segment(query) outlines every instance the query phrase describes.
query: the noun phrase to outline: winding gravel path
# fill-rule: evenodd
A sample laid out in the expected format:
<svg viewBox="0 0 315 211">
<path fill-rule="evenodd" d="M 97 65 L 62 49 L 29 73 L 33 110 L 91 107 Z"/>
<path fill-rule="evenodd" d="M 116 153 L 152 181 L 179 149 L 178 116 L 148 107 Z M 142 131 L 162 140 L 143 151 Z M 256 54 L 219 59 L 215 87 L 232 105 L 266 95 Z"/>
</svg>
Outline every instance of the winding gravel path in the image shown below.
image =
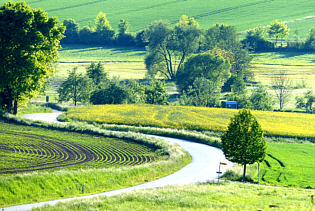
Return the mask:
<svg viewBox="0 0 315 211">
<path fill-rule="evenodd" d="M 229 164 L 225 166 L 221 166 L 221 171 L 224 172 L 234 164 L 226 160 L 224 154 L 220 149 L 212 147 L 202 144 L 191 142 L 184 140 L 165 137 L 157 136 L 153 136 L 179 145 L 183 148 L 190 154 L 192 158 L 192 162 L 180 170 L 172 174 L 154 181 L 127 188 L 115 190 L 107 192 L 85 196 L 76 197 L 51 201 L 39 202 L 40 203 L 27 204 L 9 207 L 4 208 L 3 211 L 17 211 L 29 210 L 35 207 L 38 207 L 46 205 L 53 205 L 60 202 L 64 202 L 76 199 L 84 199 L 102 196 L 111 196 L 136 190 L 155 188 L 161 187 L 169 185 L 178 185 L 191 184 L 205 182 L 209 181 L 213 181 L 217 179 L 217 173 L 219 166 L 220 161 Z M 57 122 L 57 117 L 62 112 L 54 112 L 56 113 L 28 114 L 23 116 L 23 117 L 35 120 L 40 120 L 52 122 Z"/>
</svg>

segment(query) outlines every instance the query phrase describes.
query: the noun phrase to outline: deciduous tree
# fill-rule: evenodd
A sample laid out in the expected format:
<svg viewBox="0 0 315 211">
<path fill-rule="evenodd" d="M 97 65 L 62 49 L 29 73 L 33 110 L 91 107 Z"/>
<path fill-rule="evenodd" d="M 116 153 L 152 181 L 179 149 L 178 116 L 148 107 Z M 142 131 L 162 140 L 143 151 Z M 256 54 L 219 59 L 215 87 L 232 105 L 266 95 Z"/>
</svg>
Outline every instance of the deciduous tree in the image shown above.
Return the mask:
<svg viewBox="0 0 315 211">
<path fill-rule="evenodd" d="M 215 82 L 218 87 L 221 88 L 226 80 L 229 78 L 230 74 L 229 69 L 230 71 L 230 66 L 229 61 L 225 59 L 221 56 L 213 55 L 208 52 L 192 56 L 185 62 L 181 72 L 179 72 L 176 82 L 177 86 L 180 91 L 188 90 L 188 87 L 193 85 L 194 81 L 198 78 L 205 78 L 213 82 Z"/>
<path fill-rule="evenodd" d="M 107 74 L 105 71 L 104 67 L 101 62 L 98 62 L 96 65 L 93 61 L 87 68 L 87 76 L 92 80 L 94 85 L 95 85 L 95 88 L 99 88 L 103 85 L 102 84 L 110 82 Z"/>
<path fill-rule="evenodd" d="M 266 152 L 266 140 L 263 135 L 263 131 L 261 127 L 255 117 L 251 114 L 249 110 L 240 110 L 238 114 L 231 118 L 231 122 L 228 126 L 228 130 L 223 134 L 221 138 L 222 142 L 222 149 L 227 159 L 233 162 L 235 162 L 244 166 L 243 176 L 243 180 L 245 183 L 246 167 L 247 164 L 251 164 L 262 161 L 264 159 Z"/>
<path fill-rule="evenodd" d="M 77 104 L 77 102 L 83 102 L 85 103 L 89 101 L 90 95 L 92 89 L 91 87 L 91 83 L 90 79 L 86 76 L 82 75 L 82 74 L 77 72 L 77 68 L 74 68 L 73 70 L 69 72 L 67 79 L 63 82 L 58 90 L 59 97 L 59 101 L 62 102 L 66 101 L 73 100 L 75 107 Z"/>
<path fill-rule="evenodd" d="M 269 37 L 277 39 L 276 40 L 276 45 L 277 43 L 279 38 L 282 39 L 287 38 L 289 34 L 289 29 L 287 25 L 283 22 L 279 21 L 280 20 L 275 19 L 271 24 L 267 31 Z"/>
<path fill-rule="evenodd" d="M 112 42 L 113 38 L 115 33 L 107 18 L 105 13 L 101 12 L 100 12 L 96 18 L 95 20 L 95 24 L 96 28 L 95 31 L 97 35 L 97 41 L 101 44 L 107 44 L 111 42 Z"/>
<path fill-rule="evenodd" d="M 36 95 L 41 89 L 45 81 L 54 71 L 52 64 L 58 57 L 59 40 L 63 37 L 64 27 L 58 25 L 57 19 L 53 17 L 49 18 L 46 12 L 40 9 L 33 9 L 24 2 L 9 2 L 0 7 L 0 98 L 1 108 L 8 112 L 16 114 L 19 103 L 23 100 L 27 100 Z"/>
<path fill-rule="evenodd" d="M 279 102 L 279 105 L 281 111 L 287 103 L 289 99 L 292 89 L 292 82 L 288 77 L 286 72 L 284 71 L 282 71 L 275 75 L 275 76 L 273 80 L 272 81 L 272 88 L 275 92 L 277 98 Z"/>
<path fill-rule="evenodd" d="M 145 64 L 149 75 L 153 77 L 158 73 L 167 79 L 175 80 L 177 74 L 181 69 L 181 67 L 187 57 L 193 53 L 197 50 L 199 46 L 200 32 L 198 23 L 192 18 L 188 18 L 187 16 L 182 16 L 179 22 L 173 28 L 167 21 L 159 21 L 152 24 L 146 31 L 146 38 L 148 42 L 147 55 L 145 59 Z"/>
</svg>

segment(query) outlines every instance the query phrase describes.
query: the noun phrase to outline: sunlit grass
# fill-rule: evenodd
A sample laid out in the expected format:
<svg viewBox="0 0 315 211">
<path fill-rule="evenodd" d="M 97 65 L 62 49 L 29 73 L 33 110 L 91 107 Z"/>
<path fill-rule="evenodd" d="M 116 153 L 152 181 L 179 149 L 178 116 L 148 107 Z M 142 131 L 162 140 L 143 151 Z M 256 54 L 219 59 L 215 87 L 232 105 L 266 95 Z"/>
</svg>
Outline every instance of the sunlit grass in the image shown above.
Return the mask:
<svg viewBox="0 0 315 211">
<path fill-rule="evenodd" d="M 33 210 L 111 210 L 304 210 L 312 210 L 311 196 L 315 192 L 312 190 L 289 188 L 279 188 L 237 183 L 223 183 L 221 184 L 205 184 L 167 187 L 158 189 L 139 191 L 134 192 L 111 197 L 102 197 L 98 198 L 72 201 L 65 203 L 60 203 L 55 206 L 47 206 Z"/>
</svg>

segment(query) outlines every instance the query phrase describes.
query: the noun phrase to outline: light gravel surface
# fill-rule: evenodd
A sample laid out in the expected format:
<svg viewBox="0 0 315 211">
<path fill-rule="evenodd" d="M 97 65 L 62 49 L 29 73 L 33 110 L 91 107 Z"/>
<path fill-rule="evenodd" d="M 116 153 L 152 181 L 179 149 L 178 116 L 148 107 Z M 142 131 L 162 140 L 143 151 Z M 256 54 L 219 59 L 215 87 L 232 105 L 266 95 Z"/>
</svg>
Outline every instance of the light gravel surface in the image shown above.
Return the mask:
<svg viewBox="0 0 315 211">
<path fill-rule="evenodd" d="M 210 181 L 217 181 L 218 176 L 216 172 L 219 170 L 219 166 L 220 162 L 228 163 L 228 165 L 221 166 L 220 172 L 224 172 L 234 164 L 226 160 L 222 150 L 202 144 L 191 142 L 184 140 L 165 137 L 157 136 L 153 136 L 179 145 L 189 153 L 192 159 L 192 162 L 180 170 L 172 174 L 154 181 L 127 188 L 115 190 L 107 192 L 85 196 L 42 202 L 37 203 L 20 205 L 4 208 L 3 211 L 17 211 L 29 210 L 35 207 L 38 207 L 46 205 L 53 205 L 60 202 L 65 202 L 76 199 L 84 199 L 102 196 L 111 196 L 136 190 L 164 187 L 170 185 L 180 185 L 200 183 Z M 30 119 L 37 120 L 57 122 L 57 116 L 60 115 L 60 111 L 55 113 L 46 114 L 29 114 L 22 116 Z"/>
</svg>

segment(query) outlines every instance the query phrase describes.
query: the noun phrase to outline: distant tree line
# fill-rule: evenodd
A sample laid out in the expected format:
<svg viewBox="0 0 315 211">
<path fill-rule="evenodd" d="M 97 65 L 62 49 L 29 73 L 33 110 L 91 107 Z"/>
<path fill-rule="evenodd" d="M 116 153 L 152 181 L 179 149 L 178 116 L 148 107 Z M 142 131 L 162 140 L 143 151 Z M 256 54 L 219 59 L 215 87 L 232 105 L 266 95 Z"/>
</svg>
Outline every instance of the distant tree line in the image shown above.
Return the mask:
<svg viewBox="0 0 315 211">
<path fill-rule="evenodd" d="M 285 41 L 289 35 L 290 30 L 287 25 L 283 22 L 275 20 L 269 24 L 271 26 L 265 27 L 259 26 L 255 28 L 250 30 L 246 32 L 246 38 L 242 42 L 249 50 L 256 51 L 279 51 L 283 50 L 302 51 L 315 51 L 315 28 L 311 29 L 308 34 L 305 40 L 300 40 L 298 30 L 294 31 L 294 41 Z M 267 35 L 270 39 L 266 39 Z M 280 45 L 278 44 L 280 40 Z"/>
<path fill-rule="evenodd" d="M 104 45 L 127 46 L 132 46 L 143 47 L 147 44 L 143 40 L 143 35 L 144 31 L 141 31 L 135 34 L 128 32 L 130 25 L 126 20 L 120 20 L 118 27 L 118 33 L 116 33 L 110 24 L 107 18 L 105 13 L 101 12 L 96 17 L 94 25 L 90 25 L 80 28 L 79 24 L 73 19 L 68 19 L 64 20 L 63 25 L 66 27 L 65 36 L 61 41 L 61 44 L 75 44 L 98 45 Z"/>
<path fill-rule="evenodd" d="M 115 32 L 108 20 L 105 13 L 101 12 L 97 16 L 93 25 L 90 24 L 81 28 L 77 22 L 73 19 L 68 19 L 64 20 L 63 24 L 66 28 L 65 37 L 61 40 L 61 44 L 76 44 L 99 45 L 125 46 L 142 47 L 149 45 L 148 39 L 150 36 L 145 32 L 152 31 L 152 25 L 145 29 L 135 33 L 129 32 L 130 25 L 127 20 L 121 20 L 118 24 L 118 32 Z M 283 50 L 306 51 L 315 51 L 315 29 L 311 29 L 305 40 L 300 40 L 297 29 L 294 33 L 294 40 L 286 41 L 290 31 L 287 25 L 283 22 L 277 20 L 273 20 L 268 27 L 259 26 L 246 32 L 246 37 L 241 41 L 243 48 L 247 48 L 252 51 L 279 51 Z M 195 20 L 184 15 L 180 21 L 175 27 L 176 33 L 181 36 L 182 41 L 188 40 L 192 38 L 191 36 L 198 37 L 199 43 L 198 47 L 202 47 L 206 43 L 208 44 L 216 41 L 214 36 L 208 34 L 214 32 L 213 29 L 203 30 L 199 29 L 199 25 Z M 199 35 L 196 34 L 197 31 L 187 29 L 183 31 L 183 25 L 186 21 L 191 29 L 198 28 Z M 164 21 L 160 21 L 160 24 L 167 23 L 169 24 L 169 29 L 171 28 L 170 24 Z M 191 50 L 192 50 L 197 46 L 192 46 Z M 215 39 L 209 40 L 210 37 Z"/>
</svg>

